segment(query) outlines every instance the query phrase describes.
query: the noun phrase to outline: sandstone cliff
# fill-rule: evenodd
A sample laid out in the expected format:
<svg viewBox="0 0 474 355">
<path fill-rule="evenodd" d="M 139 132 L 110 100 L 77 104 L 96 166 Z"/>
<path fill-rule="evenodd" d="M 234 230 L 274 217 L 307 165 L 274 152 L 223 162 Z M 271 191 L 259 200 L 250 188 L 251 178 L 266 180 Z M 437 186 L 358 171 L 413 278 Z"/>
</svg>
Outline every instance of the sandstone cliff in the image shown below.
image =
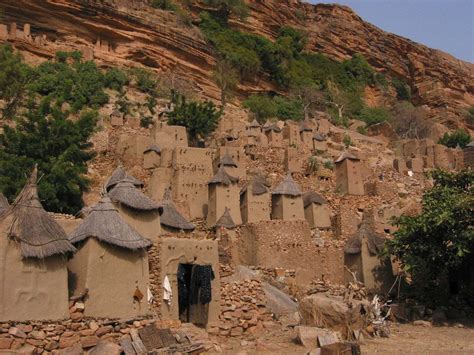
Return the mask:
<svg viewBox="0 0 474 355">
<path fill-rule="evenodd" d="M 59 49 L 82 49 L 87 57 L 92 57 L 104 65 L 120 65 L 131 66 L 139 64 L 161 71 L 170 70 L 185 77 L 205 96 L 218 99 L 218 90 L 209 75 L 215 62 L 212 52 L 195 26 L 185 26 L 174 13 L 152 9 L 145 0 L 6 0 L 0 5 L 4 14 L 0 22 L 4 25 L 0 29 L 0 41 L 8 41 L 24 52 L 26 57 L 32 60 L 50 57 Z M 308 49 L 321 52 L 337 60 L 343 60 L 356 53 L 362 53 L 377 70 L 403 78 L 412 85 L 417 103 L 430 107 L 432 116 L 453 127 L 459 124 L 459 118 L 467 107 L 474 104 L 474 65 L 457 59 L 438 50 L 432 49 L 396 35 L 385 32 L 363 20 L 348 7 L 322 4 L 314 5 L 288 0 L 249 1 L 251 12 L 246 21 L 231 21 L 233 26 L 273 38 L 281 25 L 289 25 L 305 30 L 308 35 Z M 242 87 L 242 90 L 256 90 L 268 87 L 268 83 L 262 82 L 256 87 Z M 193 10 L 195 18 L 201 7 L 195 4 Z M 16 33 L 12 24 L 17 23 Z"/>
</svg>

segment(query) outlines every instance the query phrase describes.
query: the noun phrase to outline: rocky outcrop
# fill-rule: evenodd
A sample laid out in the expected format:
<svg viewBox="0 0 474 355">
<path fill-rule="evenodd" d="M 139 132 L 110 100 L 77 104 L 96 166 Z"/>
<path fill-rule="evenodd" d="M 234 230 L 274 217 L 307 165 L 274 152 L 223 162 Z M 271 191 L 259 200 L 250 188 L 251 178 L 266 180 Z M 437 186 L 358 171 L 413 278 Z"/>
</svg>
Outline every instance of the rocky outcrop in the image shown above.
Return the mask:
<svg viewBox="0 0 474 355">
<path fill-rule="evenodd" d="M 87 57 L 92 57 L 104 65 L 143 65 L 159 71 L 171 71 L 182 76 L 205 96 L 218 99 L 219 91 L 209 76 L 215 62 L 211 48 L 206 43 L 195 26 L 185 25 L 182 19 L 173 13 L 150 8 L 147 0 L 6 0 L 1 3 L 4 15 L 0 22 L 9 26 L 0 28 L 0 41 L 8 41 L 25 52 L 27 58 L 49 58 L 59 49 L 81 49 Z M 246 21 L 231 20 L 231 26 L 274 38 L 282 25 L 290 25 L 304 30 L 308 35 L 308 49 L 321 52 L 336 60 L 346 59 L 356 53 L 362 53 L 377 70 L 405 79 L 411 86 L 418 104 L 427 105 L 431 110 L 431 116 L 440 118 L 442 122 L 455 126 L 467 107 L 474 104 L 474 65 L 457 59 L 447 54 L 384 31 L 364 21 L 348 7 L 324 4 L 313 5 L 292 0 L 253 0 L 248 3 L 252 11 Z M 262 80 L 251 87 L 241 86 L 242 90 L 261 90 L 271 86 Z M 196 17 L 202 8 L 195 2 L 192 16 Z M 16 35 L 12 33 L 12 23 L 16 23 Z"/>
</svg>

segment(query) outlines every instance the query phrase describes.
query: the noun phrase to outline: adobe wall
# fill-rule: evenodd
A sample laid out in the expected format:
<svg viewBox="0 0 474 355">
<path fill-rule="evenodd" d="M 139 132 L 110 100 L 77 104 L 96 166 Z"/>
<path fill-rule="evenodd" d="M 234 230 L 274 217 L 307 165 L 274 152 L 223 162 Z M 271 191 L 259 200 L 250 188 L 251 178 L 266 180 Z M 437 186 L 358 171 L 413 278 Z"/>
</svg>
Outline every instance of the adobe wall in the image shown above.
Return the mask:
<svg viewBox="0 0 474 355">
<path fill-rule="evenodd" d="M 330 212 L 328 207 L 325 205 L 320 205 L 312 203 L 304 209 L 305 217 L 309 224 L 311 228 L 331 228 Z"/>
<path fill-rule="evenodd" d="M 240 196 L 241 200 L 240 205 L 241 214 L 243 223 L 254 223 L 254 222 L 270 220 L 271 208 L 271 196 L 269 192 L 259 195 L 254 195 L 251 191 L 251 183 L 248 187 L 246 192 Z"/>
<path fill-rule="evenodd" d="M 296 197 L 285 195 L 272 195 L 272 219 L 295 220 L 305 220 L 303 200 L 301 196 Z"/>
<path fill-rule="evenodd" d="M 206 217 L 208 199 L 207 182 L 213 177 L 212 160 L 212 150 L 205 148 L 176 148 L 173 153 L 173 164 L 174 174 L 173 178 L 172 191 L 174 199 L 188 202 L 191 216 L 191 219 Z"/>
<path fill-rule="evenodd" d="M 242 223 L 242 220 L 240 210 L 240 198 L 239 194 L 240 190 L 237 184 L 235 183 L 227 186 L 219 184 L 213 184 L 208 186 L 208 202 L 207 221 L 207 225 L 209 228 L 215 225 L 216 221 L 223 215 L 226 207 L 230 209 L 230 214 L 234 223 L 238 225 Z"/>
<path fill-rule="evenodd" d="M 464 166 L 467 167 L 473 167 L 474 165 L 474 147 L 465 147 L 463 151 L 463 156 Z"/>
<path fill-rule="evenodd" d="M 159 167 L 161 164 L 161 155 L 154 151 L 148 151 L 144 153 L 143 162 L 143 168 L 146 169 L 153 169 Z"/>
<path fill-rule="evenodd" d="M 243 225 L 237 241 L 237 253 L 238 261 L 242 264 L 269 268 L 282 267 L 286 269 L 296 269 L 300 268 L 309 272 L 314 279 L 323 277 L 337 283 L 344 283 L 344 262 L 343 249 L 332 245 L 320 247 L 313 242 L 307 221 L 293 221 L 274 220 Z"/>
<path fill-rule="evenodd" d="M 327 142 L 325 141 L 320 141 L 313 139 L 313 150 L 316 151 L 327 151 L 328 149 Z"/>
<path fill-rule="evenodd" d="M 0 226 L 0 321 L 51 320 L 63 319 L 68 317 L 68 278 L 65 258 L 61 256 L 54 256 L 41 260 L 34 258 L 23 259 L 17 243 L 6 238 L 11 221 L 11 217 L 7 217 Z"/>
<path fill-rule="evenodd" d="M 285 149 L 284 160 L 284 164 L 283 164 L 286 172 L 301 172 L 304 166 L 304 161 L 306 157 L 305 155 L 296 148 L 292 147 L 286 147 Z"/>
<path fill-rule="evenodd" d="M 151 136 L 156 145 L 162 149 L 165 148 L 184 147 L 188 147 L 188 140 L 187 136 L 186 127 L 180 126 L 169 126 L 165 123 L 161 122 L 157 122 L 151 130 Z"/>
<path fill-rule="evenodd" d="M 297 147 L 299 147 L 302 143 L 299 130 L 299 124 L 287 121 L 282 131 L 284 141 L 285 140 L 287 140 L 289 145 L 293 145 Z"/>
<path fill-rule="evenodd" d="M 163 197 L 166 188 L 172 185 L 173 179 L 173 169 L 166 167 L 160 167 L 154 169 L 151 177 L 148 183 L 146 190 L 146 195 L 156 201 L 161 201 Z"/>
<path fill-rule="evenodd" d="M 129 208 L 122 204 L 117 203 L 113 205 L 115 205 L 119 213 L 123 220 L 133 227 L 138 233 L 144 237 L 153 241 L 160 235 L 161 231 L 160 216 L 158 210 L 148 211 L 140 211 Z"/>
<path fill-rule="evenodd" d="M 346 158 L 343 162 L 335 164 L 336 182 L 336 190 L 340 193 L 344 194 L 359 195 L 364 195 L 364 189 L 362 175 L 361 177 L 360 161 L 353 161 Z"/>
<path fill-rule="evenodd" d="M 270 130 L 270 131 L 265 132 L 265 133 L 267 140 L 269 146 L 278 148 L 283 146 L 283 137 L 281 132 L 275 132 Z"/>
<path fill-rule="evenodd" d="M 220 313 L 220 287 L 219 264 L 218 248 L 217 241 L 211 240 L 201 240 L 165 237 L 160 239 L 158 246 L 160 250 L 159 267 L 155 270 L 160 273 L 157 278 L 160 285 L 160 290 L 154 297 L 163 298 L 162 285 L 165 276 L 168 276 L 171 286 L 173 295 L 173 299 L 170 306 L 161 299 L 160 306 L 161 319 L 179 319 L 177 272 L 179 263 L 188 264 L 211 265 L 216 279 L 211 281 L 212 299 L 208 308 L 208 322 L 216 322 Z M 154 268 L 151 272 L 155 272 Z"/>
<path fill-rule="evenodd" d="M 88 288 L 88 295 L 85 299 L 84 316 L 92 317 L 129 318 L 148 314 L 148 303 L 146 298 L 149 279 L 148 258 L 146 250 L 133 251 L 99 242 L 94 238 L 89 238 L 68 264 L 69 270 L 79 277 L 79 287 Z M 134 300 L 134 295 L 137 288 L 144 295 L 140 302 Z"/>
<path fill-rule="evenodd" d="M 146 136 L 122 134 L 119 138 L 117 145 L 115 150 L 117 155 L 124 164 L 131 167 L 136 166 L 143 166 L 143 159 L 144 151 L 151 146 L 153 142 L 151 138 Z"/>
</svg>

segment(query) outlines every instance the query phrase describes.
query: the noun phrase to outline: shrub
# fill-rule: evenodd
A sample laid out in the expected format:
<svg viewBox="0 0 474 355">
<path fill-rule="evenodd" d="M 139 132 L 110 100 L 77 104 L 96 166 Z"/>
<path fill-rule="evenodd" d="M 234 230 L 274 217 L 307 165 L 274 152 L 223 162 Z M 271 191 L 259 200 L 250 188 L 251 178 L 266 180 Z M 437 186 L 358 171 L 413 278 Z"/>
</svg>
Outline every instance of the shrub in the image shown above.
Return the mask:
<svg viewBox="0 0 474 355">
<path fill-rule="evenodd" d="M 147 116 L 141 116 L 140 119 L 140 126 L 144 128 L 149 128 L 150 126 L 153 122 L 153 117 Z"/>
<path fill-rule="evenodd" d="M 474 124 L 474 106 L 471 106 L 468 110 L 466 114 L 466 118 L 469 124 Z"/>
<path fill-rule="evenodd" d="M 392 112 L 391 124 L 397 134 L 402 138 L 416 138 L 418 139 L 426 137 L 429 131 L 429 126 L 426 117 L 426 111 L 421 107 L 415 107 L 407 102 L 401 102 L 393 107 Z"/>
<path fill-rule="evenodd" d="M 471 139 L 471 137 L 469 133 L 462 129 L 458 129 L 452 133 L 445 133 L 438 143 L 444 145 L 448 147 L 453 148 L 457 147 L 458 145 L 462 148 L 463 148 L 468 144 L 470 143 Z"/>
<path fill-rule="evenodd" d="M 277 109 L 277 117 L 283 120 L 300 120 L 304 119 L 303 105 L 300 99 L 294 98 L 288 98 L 281 96 L 275 96 L 272 100 Z"/>
<path fill-rule="evenodd" d="M 334 166 L 334 163 L 330 160 L 326 160 L 323 165 L 324 167 L 325 168 L 329 170 L 333 170 Z"/>
<path fill-rule="evenodd" d="M 154 75 L 151 71 L 141 68 L 132 68 L 131 73 L 135 79 L 135 83 L 137 87 L 141 92 L 149 94 L 155 94 L 157 86 L 157 82 Z"/>
<path fill-rule="evenodd" d="M 111 89 L 118 91 L 122 91 L 123 87 L 129 84 L 129 78 L 126 72 L 123 71 L 117 68 L 112 68 L 107 71 L 104 77 L 104 82 L 105 86 Z"/>
<path fill-rule="evenodd" d="M 389 121 L 391 116 L 389 111 L 383 107 L 364 107 L 361 112 L 358 118 L 363 121 L 368 125 L 366 126 L 372 126 L 372 125 L 384 122 Z"/>
<path fill-rule="evenodd" d="M 187 102 L 185 96 L 178 93 L 173 93 L 172 97 L 172 101 L 175 105 L 174 110 L 168 114 L 168 123 L 171 125 L 177 125 L 186 127 L 188 132 L 189 138 L 192 144 L 197 144 L 198 140 L 206 138 L 209 134 L 213 132 L 217 126 L 222 113 L 222 111 L 218 111 L 214 103 L 207 101 L 201 102 L 193 101 Z"/>
<path fill-rule="evenodd" d="M 308 158 L 307 173 L 308 175 L 312 175 L 316 173 L 319 169 L 320 164 L 318 159 L 316 156 L 312 156 Z"/>
<path fill-rule="evenodd" d="M 258 122 L 262 123 L 269 118 L 276 117 L 277 113 L 277 109 L 272 100 L 269 96 L 263 95 L 254 95 L 256 94 L 248 96 L 250 97 L 244 101 L 244 107 L 248 108 L 255 116 Z"/>
<path fill-rule="evenodd" d="M 343 143 L 345 146 L 347 148 L 353 144 L 351 138 L 348 134 L 346 134 L 343 139 Z"/>
<path fill-rule="evenodd" d="M 167 11 L 175 11 L 177 8 L 177 6 L 174 1 L 170 0 L 152 0 L 151 5 L 154 9 L 155 8 Z"/>
<path fill-rule="evenodd" d="M 412 96 L 410 87 L 405 81 L 401 79 L 393 78 L 392 83 L 395 89 L 397 94 L 397 98 L 400 100 L 410 101 Z"/>
</svg>

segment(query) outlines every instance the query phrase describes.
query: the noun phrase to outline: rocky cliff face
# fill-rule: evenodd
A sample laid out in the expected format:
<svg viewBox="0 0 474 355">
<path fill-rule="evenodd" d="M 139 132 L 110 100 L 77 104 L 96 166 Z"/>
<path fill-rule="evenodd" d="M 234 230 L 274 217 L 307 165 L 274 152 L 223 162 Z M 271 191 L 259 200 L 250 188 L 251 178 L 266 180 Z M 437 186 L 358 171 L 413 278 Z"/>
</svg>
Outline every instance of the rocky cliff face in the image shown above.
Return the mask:
<svg viewBox="0 0 474 355">
<path fill-rule="evenodd" d="M 6 26 L 0 26 L 0 41 L 10 41 L 32 59 L 50 57 L 59 49 L 82 49 L 87 57 L 93 57 L 105 65 L 119 65 L 132 66 L 138 63 L 162 71 L 170 70 L 184 77 L 207 97 L 218 98 L 218 90 L 211 80 L 209 75 L 215 62 L 211 49 L 205 42 L 196 27 L 184 25 L 173 13 L 152 9 L 145 0 L 6 0 L 0 5 L 4 14 L 0 22 Z M 249 18 L 245 22 L 232 21 L 233 26 L 273 38 L 281 25 L 289 25 L 305 30 L 308 35 L 308 49 L 321 52 L 337 60 L 342 60 L 361 52 L 376 69 L 405 79 L 411 85 L 418 103 L 429 107 L 432 114 L 448 125 L 456 126 L 465 109 L 474 103 L 474 65 L 457 59 L 443 52 L 421 45 L 402 37 L 385 32 L 361 19 L 348 7 L 322 4 L 314 5 L 288 0 L 252 0 L 249 4 L 251 10 Z M 193 5 L 195 16 L 200 10 L 199 5 Z M 269 83 L 260 83 L 263 88 Z M 17 25 L 16 34 L 13 24 Z"/>
</svg>

